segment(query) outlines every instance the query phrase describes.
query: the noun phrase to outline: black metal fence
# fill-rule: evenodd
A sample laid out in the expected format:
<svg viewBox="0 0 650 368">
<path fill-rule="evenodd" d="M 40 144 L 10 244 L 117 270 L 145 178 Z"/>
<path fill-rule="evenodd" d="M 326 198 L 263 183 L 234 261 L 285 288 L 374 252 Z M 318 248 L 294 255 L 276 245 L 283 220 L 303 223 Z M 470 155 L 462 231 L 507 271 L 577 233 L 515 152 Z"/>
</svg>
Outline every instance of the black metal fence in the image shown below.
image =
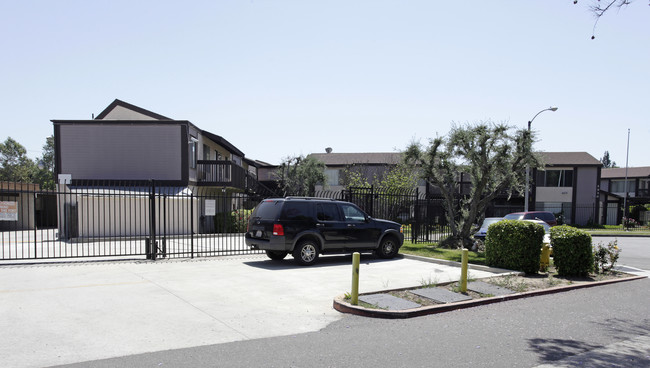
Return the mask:
<svg viewBox="0 0 650 368">
<path fill-rule="evenodd" d="M 201 186 L 192 188 L 158 187 L 153 181 L 149 185 L 124 183 L 108 186 L 93 181 L 82 186 L 60 185 L 58 191 L 40 190 L 37 186 L 17 183 L 0 183 L 0 261 L 92 257 L 132 257 L 152 259 L 182 257 L 196 257 L 258 253 L 247 248 L 244 239 L 248 219 L 255 205 L 272 194 L 255 194 L 237 191 L 231 188 Z M 371 216 L 395 221 L 404 225 L 405 238 L 413 242 L 437 242 L 450 235 L 442 199 L 428 196 L 416 190 L 388 192 L 371 187 L 319 192 L 314 196 L 345 200 L 357 204 Z M 591 228 L 604 228 L 597 223 L 615 222 L 620 216 L 620 207 L 600 208 L 596 206 L 574 206 L 573 213 L 557 213 L 559 219 L 576 218 L 592 218 Z M 522 210 L 521 206 L 495 205 L 488 209 L 487 216 L 499 216 Z M 628 230 L 648 230 L 647 224 L 637 224 Z"/>
<path fill-rule="evenodd" d="M 0 193 L 0 260 L 18 260 L 93 257 L 144 257 L 150 259 L 165 257 L 196 257 L 222 255 L 248 254 L 253 252 L 245 246 L 243 233 L 246 227 L 243 217 L 261 200 L 254 196 L 222 189 L 198 187 L 193 191 L 183 188 L 132 185 L 102 186 L 100 182 L 82 186 L 60 186 L 60 191 L 45 191 L 19 184 L 5 185 Z"/>
</svg>

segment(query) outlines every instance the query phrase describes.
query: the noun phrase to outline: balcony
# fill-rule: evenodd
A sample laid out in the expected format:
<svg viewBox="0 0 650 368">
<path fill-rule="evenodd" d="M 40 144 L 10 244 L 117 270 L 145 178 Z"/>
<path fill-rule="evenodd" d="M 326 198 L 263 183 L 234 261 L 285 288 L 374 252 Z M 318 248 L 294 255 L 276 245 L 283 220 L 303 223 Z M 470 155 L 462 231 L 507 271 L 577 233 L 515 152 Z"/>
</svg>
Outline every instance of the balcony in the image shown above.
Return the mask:
<svg viewBox="0 0 650 368">
<path fill-rule="evenodd" d="M 246 189 L 252 186 L 256 180 L 253 176 L 243 168 L 230 161 L 204 160 L 197 160 L 197 184 L 200 186 L 213 186 L 230 187 L 240 189 Z"/>
</svg>

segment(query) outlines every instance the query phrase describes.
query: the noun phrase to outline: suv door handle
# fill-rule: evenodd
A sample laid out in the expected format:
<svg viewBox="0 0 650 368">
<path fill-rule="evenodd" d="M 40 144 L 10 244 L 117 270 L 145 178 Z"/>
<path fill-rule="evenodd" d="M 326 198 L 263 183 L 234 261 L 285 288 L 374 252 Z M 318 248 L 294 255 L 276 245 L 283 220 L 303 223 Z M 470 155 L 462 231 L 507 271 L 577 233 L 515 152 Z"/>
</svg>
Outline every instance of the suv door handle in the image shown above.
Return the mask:
<svg viewBox="0 0 650 368">
<path fill-rule="evenodd" d="M 347 224 L 347 227 L 356 227 L 356 225 L 354 224 Z"/>
<path fill-rule="evenodd" d="M 321 223 L 316 223 L 316 226 L 319 227 L 323 227 L 326 225 Z"/>
</svg>

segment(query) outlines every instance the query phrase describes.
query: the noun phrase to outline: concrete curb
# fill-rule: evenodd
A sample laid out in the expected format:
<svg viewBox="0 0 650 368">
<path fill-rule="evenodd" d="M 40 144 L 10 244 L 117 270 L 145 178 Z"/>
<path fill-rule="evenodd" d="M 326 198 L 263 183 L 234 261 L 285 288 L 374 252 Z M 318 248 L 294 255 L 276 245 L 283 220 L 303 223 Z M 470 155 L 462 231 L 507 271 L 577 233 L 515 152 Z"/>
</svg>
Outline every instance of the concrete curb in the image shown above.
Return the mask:
<svg viewBox="0 0 650 368">
<path fill-rule="evenodd" d="M 506 301 L 542 295 L 546 295 L 580 289 L 642 279 L 647 278 L 647 276 L 633 276 L 631 277 L 600 281 L 589 283 L 563 286 L 501 296 L 484 298 L 454 303 L 436 305 L 398 311 L 376 309 L 372 309 L 353 305 L 345 301 L 344 295 L 337 296 L 333 301 L 333 308 L 338 311 L 344 313 L 353 314 L 366 317 L 390 319 L 402 319 L 440 313 Z"/>
</svg>

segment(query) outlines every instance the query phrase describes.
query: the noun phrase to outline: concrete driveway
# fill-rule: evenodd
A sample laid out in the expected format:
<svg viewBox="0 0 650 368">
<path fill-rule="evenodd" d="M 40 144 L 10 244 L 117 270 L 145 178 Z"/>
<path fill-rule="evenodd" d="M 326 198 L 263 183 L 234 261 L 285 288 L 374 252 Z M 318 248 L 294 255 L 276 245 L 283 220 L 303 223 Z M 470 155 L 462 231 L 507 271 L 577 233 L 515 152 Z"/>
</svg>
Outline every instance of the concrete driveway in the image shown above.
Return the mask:
<svg viewBox="0 0 650 368">
<path fill-rule="evenodd" d="M 282 262 L 272 262 L 262 255 L 243 256 L 181 260 L 66 263 L 0 266 L 0 355 L 6 367 L 40 367 L 157 351 L 300 333 L 319 330 L 342 317 L 332 306 L 333 298 L 350 290 L 351 278 L 351 255 L 322 257 L 317 265 L 310 267 L 295 266 L 290 256 Z M 424 283 L 459 280 L 460 267 L 403 258 L 382 260 L 370 255 L 362 255 L 360 292 L 418 286 Z M 484 270 L 470 270 L 470 277 L 479 278 L 495 274 Z"/>
</svg>

